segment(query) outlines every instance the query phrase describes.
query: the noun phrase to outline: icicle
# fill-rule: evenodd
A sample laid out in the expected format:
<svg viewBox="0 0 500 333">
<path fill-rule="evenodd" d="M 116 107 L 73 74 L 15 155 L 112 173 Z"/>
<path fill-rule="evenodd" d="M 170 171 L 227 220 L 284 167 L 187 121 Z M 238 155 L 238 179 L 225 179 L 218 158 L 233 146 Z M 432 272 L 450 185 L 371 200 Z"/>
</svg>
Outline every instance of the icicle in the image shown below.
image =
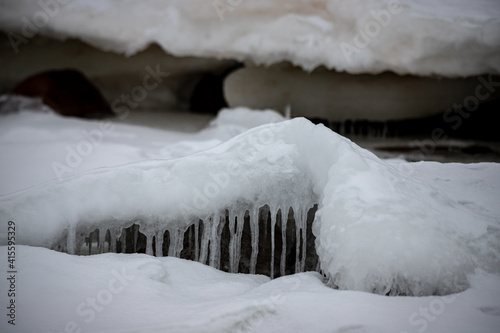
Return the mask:
<svg viewBox="0 0 500 333">
<path fill-rule="evenodd" d="M 175 257 L 180 258 L 181 253 L 183 248 L 184 238 L 185 230 L 179 228 L 177 231 L 175 247 Z"/>
<path fill-rule="evenodd" d="M 112 228 L 111 230 L 110 228 L 109 246 L 108 251 L 114 253 L 116 253 L 116 243 L 117 233 L 116 228 Z"/>
<path fill-rule="evenodd" d="M 191 225 L 187 227 L 186 234 L 183 236 L 185 237 L 187 236 L 188 245 L 188 249 L 192 251 L 194 250 L 194 226 L 192 229 L 192 225 Z"/>
<path fill-rule="evenodd" d="M 286 263 L 286 228 L 288 215 L 284 211 L 282 207 L 280 210 L 281 216 L 282 246 L 281 258 L 280 263 L 280 274 L 281 276 L 285 276 Z"/>
<path fill-rule="evenodd" d="M 216 269 L 217 268 L 220 269 L 221 255 L 221 248 L 222 234 L 225 224 L 226 219 L 224 213 L 224 216 L 219 217 L 219 224 L 217 230 L 217 237 L 215 243 L 217 247 L 216 255 L 217 255 L 216 261 L 217 265 Z"/>
<path fill-rule="evenodd" d="M 271 251 L 270 276 L 272 280 L 274 277 L 274 263 L 275 243 L 275 234 L 276 214 L 276 210 L 271 207 L 270 206 L 271 218 Z"/>
<path fill-rule="evenodd" d="M 176 257 L 175 253 L 176 249 L 176 245 L 178 241 L 178 234 L 177 230 L 171 230 L 170 228 L 169 232 L 170 236 L 170 242 L 168 252 L 168 256 L 175 257 Z"/>
<path fill-rule="evenodd" d="M 285 119 L 290 120 L 291 118 L 291 105 L 292 104 L 288 103 L 287 104 L 285 107 L 284 113 L 285 115 Z"/>
<path fill-rule="evenodd" d="M 268 217 L 270 209 L 268 205 L 264 205 L 262 208 L 263 225 L 264 231 L 264 239 L 267 239 L 267 231 Z"/>
<path fill-rule="evenodd" d="M 308 212 L 309 208 L 306 207 L 301 210 L 301 229 L 302 241 L 301 239 L 302 247 L 301 266 L 300 271 L 303 272 L 305 271 L 306 254 L 307 242 L 306 236 L 307 226 L 307 222 Z"/>
<path fill-rule="evenodd" d="M 137 242 L 138 238 L 139 226 L 136 224 L 135 223 L 132 227 L 133 237 L 133 251 L 134 253 L 137 252 Z"/>
<path fill-rule="evenodd" d="M 301 210 L 299 205 L 297 205 L 293 208 L 293 214 L 295 223 L 296 233 L 296 243 L 295 264 L 295 273 L 301 272 L 300 248 L 301 250 Z"/>
<path fill-rule="evenodd" d="M 220 215 L 216 214 L 212 221 L 212 233 L 210 239 L 210 261 L 209 265 L 215 268 L 220 269 L 220 262 L 221 240 L 221 234 L 225 223 L 221 223 L 221 219 L 222 219 Z M 225 216 L 224 219 L 225 221 Z"/>
<path fill-rule="evenodd" d="M 235 273 L 235 257 L 236 253 L 235 240 L 235 223 L 236 225 L 235 217 L 230 210 L 228 216 L 229 214 L 228 220 L 229 218 L 229 225 L 228 223 L 230 233 L 229 252 L 229 272 L 231 273 Z"/>
<path fill-rule="evenodd" d="M 126 253 L 126 244 L 127 246 L 126 239 L 126 235 L 127 233 L 125 228 L 122 228 L 122 231 L 120 235 L 121 249 L 121 253 Z"/>
<path fill-rule="evenodd" d="M 110 237 L 111 233 L 110 229 L 107 229 L 106 231 L 105 238 L 105 242 L 104 252 L 106 253 L 110 252 L 111 241 Z"/>
<path fill-rule="evenodd" d="M 153 244 L 152 246 L 153 238 L 153 232 L 146 232 L 146 254 L 152 256 L 153 256 Z"/>
<path fill-rule="evenodd" d="M 194 256 L 194 260 L 197 261 L 199 260 L 199 221 L 194 223 L 194 228 L 195 238 L 194 236 L 195 247 L 194 252 L 195 250 Z"/>
<path fill-rule="evenodd" d="M 207 260 L 208 253 L 208 249 L 211 232 L 211 224 L 207 218 L 203 222 L 203 230 L 201 242 L 201 248 L 199 258 L 199 262 L 206 264 Z"/>
<path fill-rule="evenodd" d="M 219 215 L 214 215 L 211 219 L 211 225 L 210 223 L 211 228 L 210 241 L 210 251 L 209 266 L 213 267 L 217 267 L 215 265 L 216 259 L 216 255 L 218 244 L 216 244 L 216 238 L 217 230 L 219 222 Z"/>
<path fill-rule="evenodd" d="M 236 215 L 237 223 L 236 233 L 235 250 L 234 263 L 235 271 L 233 272 L 238 273 L 239 269 L 239 265 L 241 256 L 241 241 L 243 233 L 244 223 L 245 218 L 246 210 L 241 213 Z"/>
<path fill-rule="evenodd" d="M 105 240 L 106 236 L 106 232 L 102 233 L 100 229 L 97 229 L 98 239 L 98 253 L 100 254 L 104 253 Z M 102 236 L 101 238 L 101 234 L 103 234 Z"/>
<path fill-rule="evenodd" d="M 91 255 L 92 253 L 92 240 L 93 232 L 90 232 L 88 238 L 88 255 Z"/>
<path fill-rule="evenodd" d="M 70 225 L 68 229 L 66 244 L 67 250 L 69 254 L 75 254 L 76 236 L 76 228 L 74 225 Z"/>
<path fill-rule="evenodd" d="M 174 256 L 174 251 L 176 240 L 177 233 L 169 228 L 170 240 L 168 251 L 168 256 Z"/>
<path fill-rule="evenodd" d="M 247 210 L 243 210 L 242 214 L 237 215 L 238 223 L 236 230 L 237 234 L 236 235 L 236 242 L 237 240 L 236 249 L 236 273 L 238 273 L 238 269 L 240 265 L 241 255 L 241 239 L 243 236 L 243 229 L 245 226 L 245 217 L 247 213 Z"/>
<path fill-rule="evenodd" d="M 222 233 L 226 223 L 226 218 L 227 216 L 225 211 L 224 215 L 220 215 L 219 220 L 219 224 L 217 228 L 216 240 L 215 243 L 217 246 L 217 250 L 216 252 L 217 258 L 216 260 L 218 264 L 217 268 L 220 269 L 221 258 L 222 252 Z"/>
<path fill-rule="evenodd" d="M 166 231 L 162 230 L 159 230 L 161 231 L 157 231 L 155 235 L 155 251 L 156 257 L 162 257 L 163 255 L 163 250 L 164 232 Z"/>
<path fill-rule="evenodd" d="M 170 237 L 170 241 L 168 253 L 168 256 L 176 257 L 179 258 L 183 249 L 184 236 L 185 230 L 180 228 L 178 228 L 174 230 L 169 230 Z"/>
<path fill-rule="evenodd" d="M 250 274 L 255 274 L 258 254 L 259 232 L 259 207 L 254 207 L 250 214 L 250 218 L 251 238 L 252 248 L 250 264 Z"/>
<path fill-rule="evenodd" d="M 76 252 L 75 254 L 81 254 L 81 249 L 85 241 L 85 237 L 83 236 L 86 234 L 80 231 L 76 233 L 76 238 L 75 242 Z"/>
</svg>

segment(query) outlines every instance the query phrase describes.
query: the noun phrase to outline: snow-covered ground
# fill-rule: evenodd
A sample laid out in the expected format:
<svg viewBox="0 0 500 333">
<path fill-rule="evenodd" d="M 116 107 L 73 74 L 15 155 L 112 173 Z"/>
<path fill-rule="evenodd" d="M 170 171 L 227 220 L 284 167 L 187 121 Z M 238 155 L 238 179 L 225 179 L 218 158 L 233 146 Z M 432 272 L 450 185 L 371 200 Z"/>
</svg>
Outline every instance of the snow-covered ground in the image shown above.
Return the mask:
<svg viewBox="0 0 500 333">
<path fill-rule="evenodd" d="M 214 146 L 254 126 L 284 119 L 277 114 L 269 112 L 257 118 L 252 116 L 251 120 L 243 119 L 231 125 L 231 114 L 227 113 L 227 122 L 220 126 L 216 123 L 208 127 L 212 117 L 191 115 L 187 117 L 176 113 L 127 113 L 114 120 L 104 121 L 87 121 L 79 119 L 61 117 L 51 112 L 44 113 L 27 111 L 2 117 L 0 124 L 0 134 L 5 163 L 1 163 L 2 184 L 0 195 L 10 193 L 57 178 L 77 175 L 96 168 L 109 167 L 150 159 L 171 159 L 189 155 Z M 22 109 L 40 111 L 40 105 L 21 107 Z M 131 123 L 145 124 L 145 127 L 129 125 Z"/>
<path fill-rule="evenodd" d="M 360 0 L 356 1 L 328 0 L 289 1 L 245 0 L 187 1 L 75 0 L 32 1 L 28 0 L 5 0 L 0 3 L 0 29 L 6 31 L 16 54 L 38 33 L 58 38 L 78 38 L 100 49 L 130 55 L 145 49 L 149 44 L 157 43 L 168 53 L 178 56 L 198 56 L 225 59 L 247 60 L 266 65 L 288 61 L 307 70 L 323 65 L 330 69 L 352 73 L 378 73 L 390 71 L 400 74 L 460 77 L 500 72 L 500 6 L 498 0 L 438 0 Z"/>
<path fill-rule="evenodd" d="M 322 126 L 314 126 L 305 119 L 286 120 L 277 113 L 242 109 L 226 110 L 210 123 L 202 117 L 195 123 L 171 116 L 170 129 L 155 129 L 124 123 L 133 119 L 126 116 L 112 121 L 88 121 L 60 117 L 50 112 L 40 113 L 40 106 L 25 106 L 23 112 L 3 115 L 0 124 L 0 178 L 1 245 L 6 245 L 7 220 L 15 220 L 17 229 L 17 318 L 15 328 L 2 319 L 1 332 L 100 332 L 245 332 L 497 332 L 500 325 L 500 165 L 493 163 L 468 164 L 410 163 L 399 160 L 384 161 Z M 77 226 L 116 223 L 136 214 L 149 216 L 144 226 L 160 227 L 170 223 L 185 223 L 178 219 L 154 219 L 184 212 L 179 207 L 193 196 L 192 190 L 214 181 L 209 175 L 220 175 L 222 169 L 236 174 L 205 207 L 194 207 L 201 213 L 259 200 L 279 206 L 283 201 L 317 199 L 319 206 L 315 223 L 316 246 L 326 279 L 317 273 L 301 273 L 272 280 L 262 276 L 224 273 L 199 263 L 170 257 L 156 258 L 145 255 L 108 254 L 88 257 L 79 257 L 25 245 L 48 246 L 67 229 Z M 376 295 L 389 292 L 444 296 L 392 297 Z M 3 246 L 0 252 L 2 270 L 7 272 L 7 248 Z M 9 286 L 4 277 L 0 286 L 3 300 Z M 226 168 L 236 161 L 245 167 L 238 170 Z"/>
<path fill-rule="evenodd" d="M 500 324 L 500 278 L 495 275 L 476 274 L 471 280 L 471 288 L 459 294 L 437 297 L 386 297 L 363 292 L 335 290 L 325 286 L 319 273 L 303 273 L 271 280 L 263 276 L 225 273 L 199 263 L 170 257 L 159 258 L 143 255 L 106 254 L 87 257 L 77 257 L 40 248 L 17 246 L 18 276 L 17 318 L 15 327 L 6 323 L 5 314 L 0 322 L 0 331 L 5 332 L 230 332 L 338 332 L 362 333 L 471 332 L 483 332 L 496 333 Z M 3 275 L 1 286 L 2 312 L 6 312 L 6 283 Z M 0 247 L 0 258 L 6 258 L 6 247 Z"/>
</svg>

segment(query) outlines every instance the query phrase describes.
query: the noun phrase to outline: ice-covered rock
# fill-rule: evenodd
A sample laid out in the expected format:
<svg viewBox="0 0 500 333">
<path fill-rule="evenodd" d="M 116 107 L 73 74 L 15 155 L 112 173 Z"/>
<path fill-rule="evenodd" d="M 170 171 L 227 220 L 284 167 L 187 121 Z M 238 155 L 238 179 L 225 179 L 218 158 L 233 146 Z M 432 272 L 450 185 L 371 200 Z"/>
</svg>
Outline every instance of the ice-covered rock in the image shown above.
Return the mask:
<svg viewBox="0 0 500 333">
<path fill-rule="evenodd" d="M 248 216 L 255 231 L 258 208 L 268 205 L 273 227 L 277 222 L 276 213 L 292 207 L 298 227 L 304 224 L 304 210 L 317 202 L 318 208 L 313 226 L 316 237 L 316 247 L 323 272 L 329 277 L 331 285 L 344 289 L 360 290 L 384 294 L 428 295 L 453 293 L 464 289 L 468 286 L 467 274 L 476 269 L 499 272 L 499 220 L 476 206 L 469 207 L 464 200 L 441 190 L 435 185 L 405 171 L 413 165 L 405 163 L 402 167 L 380 160 L 369 152 L 322 126 L 315 126 L 305 119 L 293 120 L 265 125 L 249 130 L 218 146 L 196 154 L 173 160 L 146 161 L 110 169 L 102 169 L 38 186 L 2 197 L 0 203 L 0 219 L 15 220 L 19 227 L 18 243 L 50 247 L 63 243 L 71 253 L 82 240 L 79 235 L 102 225 L 118 234 L 121 229 L 137 223 L 148 239 L 150 254 L 154 235 L 164 230 L 180 235 L 170 239 L 169 255 L 178 255 L 182 249 L 182 233 L 190 226 L 204 220 L 204 231 L 200 239 L 199 260 L 216 266 L 220 253 L 221 218 L 230 222 L 233 270 L 238 258 L 242 221 Z M 490 171 L 492 175 L 499 172 L 498 165 L 477 166 Z M 500 188 L 491 175 L 490 185 Z M 468 171 L 472 176 L 475 170 L 472 166 Z M 257 240 L 252 233 L 252 245 Z"/>
</svg>

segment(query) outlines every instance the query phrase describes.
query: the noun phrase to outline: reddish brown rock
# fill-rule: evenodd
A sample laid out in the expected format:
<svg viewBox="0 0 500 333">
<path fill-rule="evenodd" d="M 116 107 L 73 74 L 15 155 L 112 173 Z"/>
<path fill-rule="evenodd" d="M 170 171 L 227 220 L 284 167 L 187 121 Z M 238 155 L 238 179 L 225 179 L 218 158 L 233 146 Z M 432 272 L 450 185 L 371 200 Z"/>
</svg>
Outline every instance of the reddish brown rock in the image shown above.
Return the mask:
<svg viewBox="0 0 500 333">
<path fill-rule="evenodd" d="M 62 115 L 83 118 L 99 119 L 114 116 L 114 113 L 97 88 L 81 73 L 75 70 L 68 69 L 62 70 L 53 70 L 40 73 L 27 78 L 14 89 L 13 94 L 31 97 L 38 97 L 42 99 L 43 103 L 51 107 L 53 110 Z"/>
</svg>

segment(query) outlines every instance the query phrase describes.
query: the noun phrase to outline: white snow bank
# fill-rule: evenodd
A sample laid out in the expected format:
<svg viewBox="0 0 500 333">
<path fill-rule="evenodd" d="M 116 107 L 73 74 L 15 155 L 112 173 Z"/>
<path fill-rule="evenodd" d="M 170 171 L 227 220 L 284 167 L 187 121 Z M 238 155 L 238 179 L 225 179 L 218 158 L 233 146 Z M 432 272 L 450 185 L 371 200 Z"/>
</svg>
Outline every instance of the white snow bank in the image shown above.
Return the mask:
<svg viewBox="0 0 500 333">
<path fill-rule="evenodd" d="M 285 119 L 274 111 L 264 110 L 257 112 L 242 108 L 220 111 L 218 116 L 209 127 L 210 118 L 201 118 L 189 114 L 165 113 L 133 112 L 118 119 L 100 122 L 58 116 L 37 100 L 18 96 L 2 95 L 0 99 L 0 113 L 7 113 L 0 120 L 0 155 L 3 161 L 0 165 L 0 195 L 7 194 L 62 177 L 77 175 L 98 168 L 114 166 L 151 159 L 173 159 L 189 155 L 215 146 L 253 127 L 269 122 L 281 121 Z M 128 125 L 143 122 L 158 129 Z M 91 136 L 97 140 L 90 143 Z M 91 148 L 87 153 L 89 141 Z"/>
<path fill-rule="evenodd" d="M 157 231 L 182 230 L 200 219 L 214 223 L 216 229 L 219 215 L 226 209 L 240 220 L 247 210 L 255 217 L 255 209 L 268 204 L 274 217 L 279 208 L 293 207 L 294 212 L 301 212 L 315 203 L 319 204 L 314 227 L 322 270 L 328 275 L 331 284 L 341 288 L 381 293 L 421 295 L 446 294 L 463 290 L 468 286 L 467 275 L 478 268 L 491 272 L 500 272 L 500 213 L 493 198 L 498 198 L 500 189 L 498 175 L 500 168 L 498 164 L 458 165 L 444 166 L 433 164 L 434 175 L 418 171 L 428 164 L 384 162 L 369 152 L 322 126 L 316 126 L 303 118 L 265 125 L 249 130 L 215 147 L 182 158 L 165 160 L 148 160 L 112 168 L 105 168 L 66 178 L 0 197 L 0 220 L 15 220 L 19 227 L 18 241 L 23 244 L 51 247 L 67 235 L 69 252 L 78 242 L 77 231 L 88 232 L 100 226 L 117 231 L 135 222 L 141 225 L 141 232 L 151 238 Z M 481 203 L 473 197 L 485 190 L 490 200 Z M 446 185 L 446 177 L 459 187 L 458 195 Z M 459 174 L 476 180 L 470 183 L 459 179 Z M 269 115 L 263 112 L 262 117 L 269 120 Z M 228 113 L 220 119 L 232 117 Z"/>
<path fill-rule="evenodd" d="M 471 279 L 471 288 L 460 294 L 441 297 L 386 297 L 352 291 L 340 291 L 325 287 L 318 273 L 301 273 L 272 280 L 263 276 L 225 273 L 201 264 L 171 257 L 159 258 L 143 255 L 110 254 L 78 257 L 38 248 L 17 245 L 16 314 L 16 326 L 9 325 L 5 316 L 0 322 L 0 331 L 5 332 L 89 332 L 268 332 L 315 332 L 414 333 L 418 332 L 495 333 L 500 325 L 500 277 L 492 275 L 478 274 Z M 7 312 L 7 281 L 4 277 L 0 283 L 2 295 L 1 306 Z M 7 247 L 0 247 L 0 257 L 7 258 Z"/>
<path fill-rule="evenodd" d="M 100 49 L 130 55 L 145 49 L 150 43 L 158 43 L 166 52 L 179 56 L 198 56 L 244 60 L 267 65 L 283 61 L 289 61 L 308 70 L 324 65 L 329 68 L 350 73 L 378 73 L 389 70 L 399 74 L 458 76 L 468 76 L 486 73 L 500 73 L 500 6 L 497 0 L 458 1 L 376 0 L 343 1 L 339 0 L 319 1 L 256 1 L 131 1 L 103 0 L 41 1 L 45 6 L 31 0 L 11 0 L 0 3 L 0 29 L 18 35 L 9 35 L 17 51 L 22 50 L 23 45 L 37 32 L 59 38 L 78 38 Z"/>
</svg>

